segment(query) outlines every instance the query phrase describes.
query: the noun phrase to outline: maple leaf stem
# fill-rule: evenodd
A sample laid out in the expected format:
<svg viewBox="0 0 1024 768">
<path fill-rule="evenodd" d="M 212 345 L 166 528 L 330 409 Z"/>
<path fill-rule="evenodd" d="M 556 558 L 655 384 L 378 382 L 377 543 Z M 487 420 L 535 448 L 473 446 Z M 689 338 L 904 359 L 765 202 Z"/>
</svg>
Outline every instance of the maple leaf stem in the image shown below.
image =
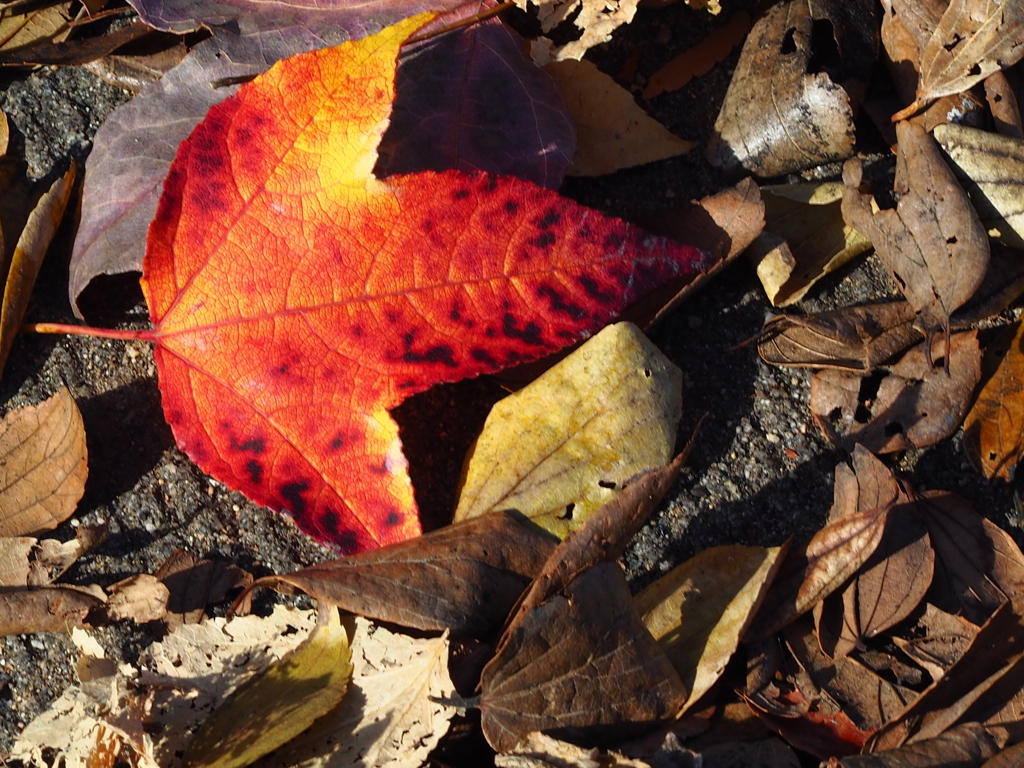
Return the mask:
<svg viewBox="0 0 1024 768">
<path fill-rule="evenodd" d="M 153 342 L 155 338 L 154 329 L 135 329 L 123 330 L 99 328 L 58 323 L 36 323 L 21 325 L 21 332 L 36 333 L 79 335 L 103 338 Z"/>
</svg>

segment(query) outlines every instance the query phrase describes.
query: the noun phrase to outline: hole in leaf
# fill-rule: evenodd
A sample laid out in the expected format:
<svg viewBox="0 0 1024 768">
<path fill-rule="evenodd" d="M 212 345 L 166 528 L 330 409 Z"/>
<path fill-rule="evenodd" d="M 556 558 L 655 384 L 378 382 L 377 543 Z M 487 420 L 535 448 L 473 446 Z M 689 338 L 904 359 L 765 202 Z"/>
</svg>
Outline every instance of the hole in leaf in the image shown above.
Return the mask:
<svg viewBox="0 0 1024 768">
<path fill-rule="evenodd" d="M 884 432 L 886 436 L 890 437 L 899 434 L 903 433 L 904 429 L 901 423 L 897 421 L 895 421 L 886 425 Z"/>
<path fill-rule="evenodd" d="M 853 418 L 859 423 L 867 423 L 871 418 L 870 406 L 877 395 L 882 380 L 888 376 L 888 372 L 882 371 L 877 371 L 861 379 L 858 395 L 858 405 Z"/>
<path fill-rule="evenodd" d="M 976 63 L 971 69 L 969 75 L 976 76 L 981 74 L 981 69 L 980 64 Z"/>
<path fill-rule="evenodd" d="M 575 507 L 575 503 L 570 503 L 566 505 L 564 513 L 558 516 L 558 519 L 565 520 L 571 520 L 573 517 L 573 512 Z"/>
<path fill-rule="evenodd" d="M 610 489 L 616 489 L 616 483 L 612 481 L 603 480 L 599 480 L 598 483 L 599 487 Z"/>
<path fill-rule="evenodd" d="M 988 460 L 991 461 L 995 461 L 995 460 L 997 456 L 996 452 L 992 451 L 990 451 L 988 456 Z"/>
<path fill-rule="evenodd" d="M 790 27 L 784 35 L 780 49 L 780 53 L 784 55 L 794 53 L 796 49 L 794 36 L 796 31 L 796 27 Z"/>
<path fill-rule="evenodd" d="M 947 244 L 956 244 L 957 242 L 957 238 L 955 235 L 947 238 L 946 241 Z"/>
<path fill-rule="evenodd" d="M 651 370 L 647 368 L 646 367 L 643 371 L 645 378 L 651 378 L 652 374 Z"/>
<path fill-rule="evenodd" d="M 842 62 L 832 22 L 827 19 L 812 19 L 811 52 L 807 66 L 807 74 L 814 74 L 824 71 L 835 71 L 841 68 Z"/>
<path fill-rule="evenodd" d="M 959 34 L 955 34 L 950 42 L 942 44 L 944 48 L 947 52 L 951 52 L 963 39 Z"/>
</svg>

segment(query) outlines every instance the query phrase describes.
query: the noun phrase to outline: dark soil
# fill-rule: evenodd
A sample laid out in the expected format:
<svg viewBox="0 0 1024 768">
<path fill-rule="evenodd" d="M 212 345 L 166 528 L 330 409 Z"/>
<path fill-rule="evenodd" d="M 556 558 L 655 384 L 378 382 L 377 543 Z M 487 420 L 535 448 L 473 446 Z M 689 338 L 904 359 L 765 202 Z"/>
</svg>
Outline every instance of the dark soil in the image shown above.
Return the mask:
<svg viewBox="0 0 1024 768">
<path fill-rule="evenodd" d="M 727 543 L 778 545 L 791 536 L 807 537 L 824 522 L 832 499 L 832 471 L 842 456 L 828 445 L 811 422 L 808 407 L 808 373 L 764 366 L 751 348 L 733 349 L 754 334 L 772 311 L 749 265 L 741 259 L 668 318 L 651 337 L 685 373 L 683 443 L 702 413 L 710 414 L 690 463 L 655 519 L 640 533 L 625 559 L 636 588 L 708 546 Z M 106 585 L 138 572 L 153 572 L 177 546 L 199 556 L 227 559 L 259 575 L 289 570 L 332 556 L 283 517 L 256 506 L 203 474 L 177 448 L 163 419 L 151 351 L 146 344 L 75 337 L 26 336 L 18 340 L 0 385 L 3 410 L 39 401 L 66 385 L 81 406 L 88 435 L 90 479 L 77 515 L 53 533 L 57 539 L 72 539 L 77 525 L 104 520 L 110 525 L 111 539 L 72 568 L 65 581 Z M 0 105 L 9 116 L 32 175 L 41 178 L 88 152 L 88 140 L 111 110 L 130 97 L 81 69 L 65 68 L 0 76 Z M 452 510 L 461 458 L 501 388 L 483 379 L 439 388 L 413 398 L 397 411 L 418 497 L 428 525 L 441 525 Z M 75 650 L 65 634 L 0 638 L 0 755 L 6 753 L 17 733 L 75 680 Z M 627 218 L 717 191 L 730 181 L 708 165 L 699 146 L 687 156 L 598 179 L 567 181 L 563 192 L 589 205 Z M 645 12 L 593 56 L 598 65 L 615 75 L 637 46 L 644 46 L 639 71 L 644 78 L 721 22 L 680 4 L 666 10 Z M 1010 488 L 992 487 L 967 465 L 958 436 L 933 448 L 894 456 L 892 461 L 920 487 L 958 491 L 1001 525 L 1017 524 Z M 736 54 L 709 74 L 644 106 L 679 136 L 706 142 L 736 61 Z M 857 303 L 897 294 L 875 259 L 865 258 L 819 285 L 801 307 L 807 311 Z M 82 297 L 86 317 L 92 324 L 140 327 L 149 322 L 135 276 L 97 279 Z M 53 245 L 37 287 L 29 321 L 75 322 L 67 297 L 67 265 L 74 230 L 69 222 Z M 110 657 L 131 661 L 152 640 L 154 628 L 125 623 L 98 631 Z M 262 595 L 262 609 L 275 597 Z"/>
</svg>

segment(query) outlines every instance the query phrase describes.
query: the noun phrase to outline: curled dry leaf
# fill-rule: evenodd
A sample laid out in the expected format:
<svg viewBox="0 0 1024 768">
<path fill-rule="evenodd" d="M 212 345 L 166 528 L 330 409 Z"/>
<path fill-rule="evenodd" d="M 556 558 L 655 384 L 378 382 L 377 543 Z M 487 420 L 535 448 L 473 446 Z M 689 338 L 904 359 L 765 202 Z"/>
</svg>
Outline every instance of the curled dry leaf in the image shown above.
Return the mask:
<svg viewBox="0 0 1024 768">
<path fill-rule="evenodd" d="M 936 28 L 921 52 L 921 73 L 917 93 L 917 102 L 924 103 L 941 96 L 965 91 L 999 69 L 1010 67 L 1024 56 L 1024 6 L 1014 2 L 991 2 L 987 0 L 951 0 Z"/>
<path fill-rule="evenodd" d="M 899 301 L 852 307 L 806 315 L 779 315 L 767 320 L 757 337 L 758 353 L 765 362 L 776 365 L 839 369 L 853 371 L 869 371 L 921 340 L 922 334 L 914 326 L 915 312 L 908 302 Z"/>
<path fill-rule="evenodd" d="M 841 462 L 835 467 L 834 500 L 829 515 L 829 522 L 834 521 L 845 515 L 877 508 L 895 503 L 898 499 L 902 501 L 907 500 L 890 469 L 861 444 L 856 444 L 851 452 L 851 466 Z"/>
<path fill-rule="evenodd" d="M 640 620 L 619 564 L 605 561 L 582 572 L 558 593 L 522 614 L 522 618 L 511 626 L 503 647 L 484 669 L 480 703 L 484 735 L 495 751 L 506 752 L 527 738 L 530 732 L 541 730 L 559 738 L 607 743 L 627 738 L 677 714 L 688 694 L 670 661 Z"/>
<path fill-rule="evenodd" d="M 869 70 L 877 49 L 877 34 L 872 16 L 873 4 L 858 0 L 854 2 L 813 4 L 813 14 L 808 0 L 788 0 L 771 6 L 755 23 L 743 49 L 708 146 L 708 155 L 714 165 L 736 170 L 742 168 L 759 176 L 771 177 L 851 156 L 854 143 L 853 113 L 848 93 L 826 71 L 814 71 L 810 64 L 813 53 L 815 20 L 827 21 L 842 60 L 845 71 L 861 78 Z"/>
<path fill-rule="evenodd" d="M 1024 742 L 1020 742 L 1001 751 L 996 755 L 985 761 L 981 768 L 1015 768 L 1020 765 L 1024 758 Z"/>
<path fill-rule="evenodd" d="M 232 590 L 250 587 L 253 581 L 252 575 L 233 564 L 220 560 L 199 560 L 183 550 L 175 549 L 153 575 L 162 582 L 169 592 L 165 619 L 171 628 L 183 623 L 198 623 L 205 617 L 207 606 L 222 602 Z M 233 610 L 234 615 L 245 615 L 249 609 L 241 610 L 236 606 Z"/>
<path fill-rule="evenodd" d="M 757 610 L 781 560 L 782 549 L 736 546 L 715 547 L 704 551 L 651 584 L 636 596 L 635 603 L 645 625 L 670 658 L 689 693 L 684 711 L 698 701 L 718 680 L 736 649 L 743 634 Z"/>
<path fill-rule="evenodd" d="M 964 451 L 971 463 L 989 479 L 997 478 L 1007 481 L 1011 480 L 1024 449 L 1024 336 L 1024 324 L 1019 322 L 1005 328 L 986 348 L 983 368 L 992 372 L 983 386 L 965 419 L 963 442 Z"/>
<path fill-rule="evenodd" d="M 0 51 L 8 52 L 32 47 L 41 43 L 58 42 L 67 38 L 71 30 L 66 7 L 59 2 L 49 4 L 18 4 L 6 9 L 0 21 Z"/>
<path fill-rule="evenodd" d="M 932 134 L 951 161 L 952 167 L 975 207 L 982 223 L 990 235 L 1013 247 L 1024 247 L 1024 140 L 953 124 L 937 126 Z"/>
<path fill-rule="evenodd" d="M 346 692 L 353 671 L 352 650 L 346 630 L 342 626 L 336 609 L 330 608 L 310 634 L 300 645 L 235 691 L 206 719 L 189 744 L 185 759 L 191 768 L 243 768 L 289 741 L 336 707 Z"/>
<path fill-rule="evenodd" d="M 843 185 L 837 181 L 819 184 L 812 183 L 765 186 L 760 191 L 765 203 L 766 231 L 753 242 L 747 252 L 773 306 L 788 306 L 802 299 L 817 281 L 871 247 L 871 243 L 843 220 L 841 209 Z"/>
<path fill-rule="evenodd" d="M 90 592 L 72 587 L 42 587 L 28 590 L 8 591 L 0 592 L 0 636 L 49 632 L 66 632 L 73 626 L 81 626 L 91 610 L 104 607 L 104 600 Z"/>
<path fill-rule="evenodd" d="M 895 365 L 864 376 L 837 370 L 820 371 L 811 381 L 811 410 L 813 418 L 831 443 L 849 450 L 858 442 L 877 454 L 931 445 L 953 434 L 968 411 L 974 389 L 980 378 L 981 354 L 975 331 L 951 335 L 951 354 L 946 355 L 944 336 L 935 334 L 929 351 L 926 342 L 911 348 Z"/>
<path fill-rule="evenodd" d="M 12 345 L 21 325 L 28 307 L 33 287 L 44 257 L 61 221 L 74 184 L 76 172 L 73 163 L 68 171 L 56 180 L 40 198 L 31 212 L 18 238 L 6 277 L 0 316 L 0 373 L 4 368 Z M 4 237 L 12 237 L 14 232 L 6 232 Z"/>
<path fill-rule="evenodd" d="M 540 524 L 563 539 L 569 531 L 578 529 L 591 514 L 618 495 L 628 479 L 649 468 L 665 466 L 672 456 L 682 409 L 682 373 L 634 325 L 619 323 L 606 328 L 522 390 L 495 404 L 467 459 L 455 520 L 465 520 L 495 510 L 512 510 L 531 518 L 548 515 Z"/>
<path fill-rule="evenodd" d="M 1016 94 L 1011 83 L 1002 70 L 998 70 L 987 77 L 984 82 L 986 98 L 992 117 L 995 129 L 998 134 L 1014 138 L 1024 139 L 1024 121 L 1022 117 Z"/>
<path fill-rule="evenodd" d="M 898 124 L 897 191 L 901 196 L 896 208 L 875 211 L 873 196 L 859 192 L 863 167 L 858 159 L 847 161 L 843 173 L 846 189 L 842 205 L 843 216 L 847 222 L 868 237 L 910 302 L 920 314 L 925 328 L 933 330 L 948 327 L 950 315 L 973 295 L 983 280 L 989 262 L 989 246 L 986 233 L 970 201 L 944 160 L 937 144 L 920 126 L 906 122 Z"/>
<path fill-rule="evenodd" d="M 790 549 L 753 622 L 744 637 L 745 640 L 757 640 L 771 635 L 811 609 L 829 594 L 837 589 L 867 561 L 882 539 L 890 507 L 884 506 L 875 509 L 849 514 L 829 523 L 812 538 L 805 547 L 794 547 Z"/>
<path fill-rule="evenodd" d="M 546 65 L 545 70 L 554 77 L 574 119 L 577 137 L 577 150 L 567 174 L 575 176 L 596 176 L 686 153 L 695 145 L 676 136 L 642 110 L 631 94 L 589 61 L 563 60 Z"/>
<path fill-rule="evenodd" d="M 72 515 L 83 493 L 87 472 L 86 438 L 81 415 L 74 400 L 66 388 L 42 403 L 12 411 L 0 423 L 0 495 L 0 536 L 24 535 L 55 528 L 58 524 Z"/>
<path fill-rule="evenodd" d="M 500 511 L 451 525 L 408 541 L 318 565 L 289 574 L 260 578 L 252 586 L 295 587 L 312 596 L 357 614 L 423 630 L 451 629 L 455 633 L 485 638 L 500 628 L 517 600 L 556 548 L 556 539 Z"/>
</svg>

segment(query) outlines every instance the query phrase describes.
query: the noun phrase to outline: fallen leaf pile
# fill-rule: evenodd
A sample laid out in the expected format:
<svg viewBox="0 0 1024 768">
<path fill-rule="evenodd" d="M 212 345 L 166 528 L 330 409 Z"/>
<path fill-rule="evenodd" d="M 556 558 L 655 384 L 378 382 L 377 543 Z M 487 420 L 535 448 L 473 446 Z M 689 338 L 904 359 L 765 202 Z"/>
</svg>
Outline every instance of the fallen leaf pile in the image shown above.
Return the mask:
<svg viewBox="0 0 1024 768">
<path fill-rule="evenodd" d="M 639 47 L 614 77 L 583 57 L 634 17 L 636 0 L 523 0 L 516 33 L 493 2 L 259 3 L 131 2 L 138 20 L 103 24 L 129 10 L 97 1 L 8 8 L 0 16 L 0 66 L 83 65 L 137 93 L 101 126 L 85 170 L 67 285 L 72 305 L 94 276 L 139 270 L 152 327 L 125 331 L 39 322 L 32 329 L 152 343 L 162 407 L 179 448 L 215 481 L 279 512 L 342 557 L 284 573 L 167 546 L 149 566 L 98 579 L 79 565 L 111 531 L 70 519 L 87 488 L 86 429 L 70 390 L 6 414 L 0 428 L 0 635 L 70 632 L 79 680 L 22 730 L 8 757 L 30 767 L 227 766 L 751 766 L 1002 768 L 1024 759 L 1024 555 L 1013 538 L 950 489 L 922 489 L 898 459 L 962 434 L 963 454 L 992 482 L 1011 483 L 1024 450 L 1024 327 L 1014 304 L 1024 292 L 1024 120 L 1020 114 L 1024 20 L 1019 4 L 961 0 L 781 0 L 756 11 L 686 0 L 728 18 L 695 47 L 638 76 Z M 633 539 L 668 497 L 668 518 L 677 513 L 680 479 L 713 415 L 680 440 L 685 374 L 642 331 L 745 252 L 775 308 L 754 342 L 765 363 L 810 368 L 809 416 L 836 453 L 832 508 L 802 511 L 825 522 L 807 538 L 699 547 L 691 558 L 650 562 L 640 590 L 621 564 Z M 686 155 L 696 146 L 650 117 L 649 108 L 728 60 L 741 47 L 703 156 L 736 186 L 627 224 L 559 195 L 561 185 Z M 394 409 L 431 386 L 502 372 L 512 392 L 496 403 L 465 457 L 449 524 L 424 533 Z M 31 303 L 33 283 L 75 191 L 76 165 L 30 186 L 14 158 L 0 156 L 4 289 L 0 318 L 0 370 Z M 823 312 L 801 313 L 802 302 L 842 279 L 844 266 L 872 249 L 902 295 Z M 37 538 L 58 526 L 69 541 Z M 280 606 L 281 594 L 315 610 Z"/>
</svg>

